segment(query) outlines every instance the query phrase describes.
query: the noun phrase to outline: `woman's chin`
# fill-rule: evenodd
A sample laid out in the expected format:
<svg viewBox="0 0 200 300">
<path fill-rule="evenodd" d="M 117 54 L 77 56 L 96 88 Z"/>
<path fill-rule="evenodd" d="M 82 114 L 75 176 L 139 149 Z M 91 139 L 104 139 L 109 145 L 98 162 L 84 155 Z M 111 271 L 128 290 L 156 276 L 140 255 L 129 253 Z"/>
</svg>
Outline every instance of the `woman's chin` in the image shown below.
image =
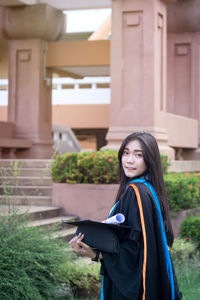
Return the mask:
<svg viewBox="0 0 200 300">
<path fill-rule="evenodd" d="M 132 179 L 139 176 L 138 174 L 128 173 L 127 172 L 126 177 L 129 177 L 127 178 Z"/>
</svg>

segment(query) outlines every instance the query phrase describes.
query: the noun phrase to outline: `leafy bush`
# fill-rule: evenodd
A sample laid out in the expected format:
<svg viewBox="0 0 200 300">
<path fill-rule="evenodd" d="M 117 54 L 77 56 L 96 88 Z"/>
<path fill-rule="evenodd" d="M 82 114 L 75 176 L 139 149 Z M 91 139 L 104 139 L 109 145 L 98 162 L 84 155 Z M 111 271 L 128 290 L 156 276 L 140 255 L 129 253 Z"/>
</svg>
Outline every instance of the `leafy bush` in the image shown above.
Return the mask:
<svg viewBox="0 0 200 300">
<path fill-rule="evenodd" d="M 62 182 L 67 182 L 68 179 L 69 181 L 70 182 L 77 182 L 81 181 L 83 176 L 82 174 L 78 172 L 78 166 L 77 168 L 78 162 L 78 157 L 77 153 L 65 153 L 67 154 L 57 156 L 52 166 L 51 172 L 52 174 L 52 180 L 55 182 L 64 183 Z"/>
<path fill-rule="evenodd" d="M 184 239 L 175 239 L 171 251 L 172 258 L 174 262 L 179 261 L 184 261 L 198 257 L 197 256 L 197 246 L 193 243 Z"/>
<path fill-rule="evenodd" d="M 192 217 L 188 217 L 181 223 L 180 230 L 180 235 L 181 237 L 192 241 L 197 243 L 199 249 L 200 247 L 200 216 L 194 216 Z"/>
<path fill-rule="evenodd" d="M 99 263 L 92 263 L 88 264 L 84 259 L 80 258 L 79 259 L 73 260 L 66 260 L 66 262 L 59 268 L 58 273 L 59 279 L 64 283 L 69 282 L 70 285 L 72 289 L 74 296 L 79 297 L 84 297 L 88 299 L 88 297 L 95 297 L 99 296 L 101 288 L 101 284 L 100 265 Z"/>
<path fill-rule="evenodd" d="M 20 222 L 16 216 L 6 217 L 8 218 L 1 217 L 0 224 L 0 238 L 1 242 L 0 251 L 0 299 L 9 300 L 23 300 L 21 299 L 33 300 L 56 299 L 56 292 L 58 288 L 57 277 L 57 270 L 59 266 L 65 259 L 65 255 L 63 249 L 65 244 L 48 238 L 44 238 L 44 232 L 35 228 L 31 228 Z"/>
<path fill-rule="evenodd" d="M 118 183 L 118 166 L 117 151 L 106 150 L 104 151 L 100 151 L 77 153 L 68 153 L 57 157 L 52 167 L 52 180 L 55 182 L 65 183 L 63 182 L 72 183 Z"/>
<path fill-rule="evenodd" d="M 52 168 L 52 181 L 60 183 L 92 183 L 99 184 L 106 183 L 104 184 L 118 183 L 118 158 L 117 156 L 118 152 L 113 150 L 105 150 L 103 151 L 99 151 L 76 153 L 69 153 L 62 155 L 58 156 L 54 162 Z M 163 166 L 163 169 L 166 173 L 168 166 L 168 161 L 167 156 L 162 155 L 161 158 Z"/>
<path fill-rule="evenodd" d="M 198 172 L 197 174 L 193 173 L 169 173 L 164 176 L 164 179 L 167 192 L 169 201 L 170 208 L 174 211 L 178 211 L 190 208 L 194 208 L 200 205 L 200 178 Z"/>
<path fill-rule="evenodd" d="M 84 183 L 117 183 L 118 181 L 118 166 L 117 151 L 106 150 L 104 151 L 98 151 L 90 153 L 90 152 L 81 153 L 78 160 L 78 166 L 80 170 L 84 177 Z"/>
</svg>

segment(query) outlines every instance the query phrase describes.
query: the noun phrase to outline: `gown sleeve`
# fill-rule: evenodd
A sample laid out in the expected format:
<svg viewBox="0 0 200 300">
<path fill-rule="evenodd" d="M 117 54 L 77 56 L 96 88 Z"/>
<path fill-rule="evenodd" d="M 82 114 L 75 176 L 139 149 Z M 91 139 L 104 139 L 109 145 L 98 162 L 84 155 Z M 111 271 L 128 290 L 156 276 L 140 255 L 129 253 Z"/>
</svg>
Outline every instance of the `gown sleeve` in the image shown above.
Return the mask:
<svg viewBox="0 0 200 300">
<path fill-rule="evenodd" d="M 104 273 L 108 275 L 114 285 L 126 299 L 138 299 L 139 294 L 142 281 L 143 252 L 142 232 L 140 219 L 138 206 L 136 197 L 135 193 L 132 188 L 128 188 L 126 192 L 122 196 L 118 205 L 112 214 L 121 213 L 125 215 L 125 221 L 123 225 L 132 227 L 131 231 L 128 237 L 120 241 L 119 252 L 118 254 L 114 254 L 102 253 L 103 257 L 102 264 L 102 269 Z"/>
</svg>

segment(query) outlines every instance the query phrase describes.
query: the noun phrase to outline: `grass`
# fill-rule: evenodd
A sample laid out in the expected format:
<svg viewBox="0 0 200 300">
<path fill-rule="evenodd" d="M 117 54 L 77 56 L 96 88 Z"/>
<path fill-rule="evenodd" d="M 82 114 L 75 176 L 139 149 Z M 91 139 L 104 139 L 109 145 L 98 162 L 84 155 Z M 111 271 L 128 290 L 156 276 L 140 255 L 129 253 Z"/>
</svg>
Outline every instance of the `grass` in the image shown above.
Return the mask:
<svg viewBox="0 0 200 300">
<path fill-rule="evenodd" d="M 183 296 L 182 300 L 195 300 L 200 299 L 200 261 L 196 259 L 195 260 L 182 262 L 176 262 L 175 267 L 177 277 L 180 290 L 182 292 Z"/>
</svg>

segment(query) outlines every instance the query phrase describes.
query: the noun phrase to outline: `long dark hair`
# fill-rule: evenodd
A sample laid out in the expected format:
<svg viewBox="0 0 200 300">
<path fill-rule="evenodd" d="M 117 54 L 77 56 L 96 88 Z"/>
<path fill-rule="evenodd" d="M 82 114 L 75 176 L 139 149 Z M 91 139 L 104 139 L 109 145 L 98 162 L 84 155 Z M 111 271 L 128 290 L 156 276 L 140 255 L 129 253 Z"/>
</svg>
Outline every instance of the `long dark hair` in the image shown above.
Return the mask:
<svg viewBox="0 0 200 300">
<path fill-rule="evenodd" d="M 158 197 L 161 209 L 167 236 L 168 244 L 171 246 L 173 243 L 174 237 L 171 223 L 169 214 L 169 209 L 168 200 L 165 187 L 163 176 L 163 172 L 161 160 L 158 145 L 155 139 L 151 134 L 144 132 L 136 132 L 126 137 L 121 146 L 118 153 L 119 168 L 119 172 L 120 184 L 116 199 L 116 203 L 120 198 L 128 181 L 130 181 L 130 178 L 126 177 L 122 165 L 122 156 L 124 152 L 125 147 L 129 142 L 134 140 L 138 140 L 142 148 L 143 156 L 147 169 L 145 172 L 149 177 Z"/>
</svg>

